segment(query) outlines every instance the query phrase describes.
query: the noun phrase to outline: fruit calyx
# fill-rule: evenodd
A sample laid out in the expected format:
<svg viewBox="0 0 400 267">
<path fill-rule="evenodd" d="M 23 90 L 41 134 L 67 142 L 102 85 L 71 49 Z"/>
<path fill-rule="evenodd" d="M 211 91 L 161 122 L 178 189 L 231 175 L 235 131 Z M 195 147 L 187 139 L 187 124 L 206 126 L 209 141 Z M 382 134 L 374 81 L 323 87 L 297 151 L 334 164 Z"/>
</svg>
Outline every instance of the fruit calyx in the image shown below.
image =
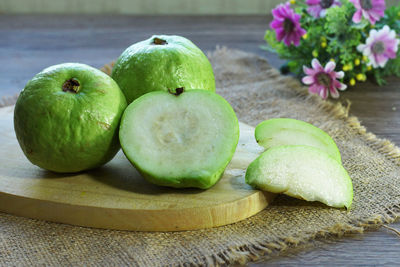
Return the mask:
<svg viewBox="0 0 400 267">
<path fill-rule="evenodd" d="M 153 40 L 153 44 L 158 45 L 165 45 L 169 43 L 165 40 L 155 37 Z"/>
<path fill-rule="evenodd" d="M 80 84 L 78 80 L 74 78 L 73 78 L 66 80 L 62 86 L 62 89 L 65 93 L 66 92 L 78 93 L 78 92 L 80 89 Z"/>
<path fill-rule="evenodd" d="M 168 92 L 176 96 L 178 96 L 184 92 L 184 87 L 178 87 L 180 88 L 176 88 L 175 91 L 175 92 L 170 89 L 168 89 Z"/>
</svg>

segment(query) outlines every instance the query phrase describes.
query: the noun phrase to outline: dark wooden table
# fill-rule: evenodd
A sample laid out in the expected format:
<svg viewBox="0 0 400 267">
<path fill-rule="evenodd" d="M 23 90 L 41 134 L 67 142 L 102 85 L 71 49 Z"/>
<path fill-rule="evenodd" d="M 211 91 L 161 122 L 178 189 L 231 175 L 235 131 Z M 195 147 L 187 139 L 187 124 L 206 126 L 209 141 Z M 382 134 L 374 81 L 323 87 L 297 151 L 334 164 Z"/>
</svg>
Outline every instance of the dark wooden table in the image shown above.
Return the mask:
<svg viewBox="0 0 400 267">
<path fill-rule="evenodd" d="M 282 62 L 274 55 L 265 52 L 258 47 L 264 44 L 263 36 L 271 18 L 267 16 L 234 16 L 204 17 L 146 16 L 140 17 L 125 16 L 39 15 L 0 15 L 0 97 L 12 95 L 20 91 L 28 80 L 45 67 L 64 62 L 79 62 L 98 67 L 117 58 L 126 47 L 133 43 L 147 38 L 156 33 L 184 35 L 204 50 L 213 50 L 217 45 L 240 49 L 266 57 L 274 67 L 278 67 Z M 381 228 L 376 231 L 369 231 L 362 235 L 352 235 L 336 241 L 323 242 L 316 248 L 296 251 L 258 263 L 250 263 L 249 266 L 274 265 L 325 265 L 350 266 L 400 265 L 400 238 L 386 228 Z M 390 78 L 386 86 L 379 87 L 371 83 L 364 83 L 351 88 L 342 94 L 341 101 L 348 99 L 352 102 L 351 114 L 358 117 L 368 130 L 383 138 L 388 138 L 400 145 L 400 79 Z M 390 226 L 400 229 L 400 223 L 395 223 Z"/>
</svg>

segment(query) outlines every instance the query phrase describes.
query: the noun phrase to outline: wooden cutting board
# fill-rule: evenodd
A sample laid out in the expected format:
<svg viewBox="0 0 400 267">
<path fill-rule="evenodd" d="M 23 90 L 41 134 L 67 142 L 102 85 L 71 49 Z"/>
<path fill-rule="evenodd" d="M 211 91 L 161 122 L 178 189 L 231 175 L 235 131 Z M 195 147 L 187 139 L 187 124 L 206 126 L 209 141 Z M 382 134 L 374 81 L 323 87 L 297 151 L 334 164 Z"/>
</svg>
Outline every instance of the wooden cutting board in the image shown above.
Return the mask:
<svg viewBox="0 0 400 267">
<path fill-rule="evenodd" d="M 275 195 L 255 190 L 245 184 L 244 177 L 247 165 L 263 151 L 254 140 L 254 128 L 242 123 L 240 125 L 240 140 L 235 154 L 220 181 L 213 187 L 207 190 L 193 189 L 175 189 L 160 187 L 146 182 L 120 151 L 112 161 L 98 169 L 73 175 L 69 174 L 58 174 L 47 171 L 31 164 L 22 153 L 15 136 L 13 126 L 13 106 L 0 109 L 0 211 L 21 216 L 75 225 L 109 229 L 147 231 L 175 231 L 201 229 L 229 224 L 245 219 L 257 213 L 266 207 L 272 200 Z"/>
</svg>

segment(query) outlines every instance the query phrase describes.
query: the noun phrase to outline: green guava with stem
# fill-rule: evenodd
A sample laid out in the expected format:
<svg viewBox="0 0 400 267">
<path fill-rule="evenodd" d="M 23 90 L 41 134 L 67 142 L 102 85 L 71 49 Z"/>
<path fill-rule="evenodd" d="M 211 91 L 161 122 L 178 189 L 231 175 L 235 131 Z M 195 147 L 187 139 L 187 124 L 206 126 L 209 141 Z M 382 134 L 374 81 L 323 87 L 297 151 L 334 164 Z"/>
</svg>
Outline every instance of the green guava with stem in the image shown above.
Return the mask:
<svg viewBox="0 0 400 267">
<path fill-rule="evenodd" d="M 125 97 L 114 80 L 101 71 L 87 65 L 75 63 L 65 63 L 46 68 L 26 84 L 19 97 L 15 106 L 14 117 L 14 126 L 17 139 L 24 154 L 32 163 L 42 168 L 56 172 L 67 173 L 77 172 L 94 168 L 106 163 L 113 158 L 120 148 L 118 136 L 119 123 L 123 112 L 127 105 Z"/>
<path fill-rule="evenodd" d="M 154 35 L 149 39 L 136 43 L 129 47 L 120 55 L 113 68 L 111 76 L 117 83 L 125 95 L 127 100 L 128 104 L 137 98 L 146 93 L 154 91 L 166 91 L 184 87 L 186 91 L 193 89 L 201 89 L 215 92 L 215 80 L 211 64 L 207 58 L 201 50 L 189 40 L 181 36 L 165 35 Z"/>
</svg>

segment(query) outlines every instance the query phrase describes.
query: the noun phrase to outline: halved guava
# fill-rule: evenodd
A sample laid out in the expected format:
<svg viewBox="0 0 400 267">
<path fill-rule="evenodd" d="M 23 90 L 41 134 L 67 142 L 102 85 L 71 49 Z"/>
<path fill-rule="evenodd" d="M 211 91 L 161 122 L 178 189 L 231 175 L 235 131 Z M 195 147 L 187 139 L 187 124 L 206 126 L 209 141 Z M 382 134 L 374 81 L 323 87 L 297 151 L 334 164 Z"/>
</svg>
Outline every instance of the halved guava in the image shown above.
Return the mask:
<svg viewBox="0 0 400 267">
<path fill-rule="evenodd" d="M 119 133 L 121 145 L 126 156 L 131 162 L 146 179 L 154 184 L 178 188 L 193 187 L 205 189 L 214 185 L 219 179 L 234 154 L 239 138 L 239 127 L 238 120 L 232 108 L 226 100 L 215 93 L 203 90 L 192 90 L 183 92 L 183 88 L 178 88 L 174 93 L 159 91 L 152 92 L 142 96 L 130 104 L 123 114 Z"/>
</svg>

